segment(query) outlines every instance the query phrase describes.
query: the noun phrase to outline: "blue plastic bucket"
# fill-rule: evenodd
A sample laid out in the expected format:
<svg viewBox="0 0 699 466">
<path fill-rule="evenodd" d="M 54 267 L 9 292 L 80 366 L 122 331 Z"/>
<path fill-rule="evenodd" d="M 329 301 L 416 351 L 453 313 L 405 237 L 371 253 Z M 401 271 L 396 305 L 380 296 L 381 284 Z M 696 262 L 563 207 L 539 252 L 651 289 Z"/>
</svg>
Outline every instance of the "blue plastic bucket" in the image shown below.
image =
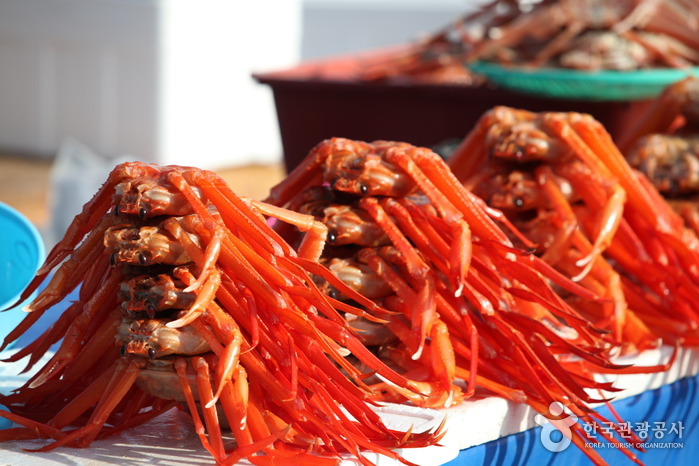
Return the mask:
<svg viewBox="0 0 699 466">
<path fill-rule="evenodd" d="M 14 304 L 20 297 L 26 286 L 30 283 L 36 272 L 43 262 L 45 255 L 44 243 L 39 233 L 32 223 L 18 211 L 0 201 L 0 309 L 4 309 Z M 27 315 L 22 309 L 33 297 L 4 312 L 0 312 L 0 343 Z"/>
</svg>

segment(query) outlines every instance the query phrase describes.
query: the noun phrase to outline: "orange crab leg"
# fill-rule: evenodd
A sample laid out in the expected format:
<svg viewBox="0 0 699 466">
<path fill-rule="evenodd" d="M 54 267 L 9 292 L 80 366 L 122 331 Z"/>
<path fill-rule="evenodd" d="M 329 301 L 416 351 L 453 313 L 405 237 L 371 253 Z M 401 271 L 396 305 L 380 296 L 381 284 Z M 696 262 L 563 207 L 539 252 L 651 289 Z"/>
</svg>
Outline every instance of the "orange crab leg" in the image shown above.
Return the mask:
<svg viewBox="0 0 699 466">
<path fill-rule="evenodd" d="M 464 397 L 469 398 L 474 395 L 477 385 L 479 358 L 479 333 L 471 318 L 467 309 L 463 309 L 460 314 L 456 314 L 456 310 L 448 303 L 444 297 L 438 294 L 437 299 L 439 314 L 442 319 L 447 320 L 447 315 L 452 315 L 452 321 L 459 325 L 450 325 L 447 321 L 447 329 L 450 330 L 449 337 L 454 339 L 455 330 L 461 330 L 468 338 L 470 345 L 470 356 L 469 377 L 465 379 L 467 382 L 467 388 Z M 457 376 L 454 372 L 453 377 Z"/>
<path fill-rule="evenodd" d="M 56 440 L 63 438 L 67 434 L 63 431 L 33 420 L 7 411 L 2 410 L 0 413 L 0 418 L 4 418 L 25 427 L 4 430 L 0 430 L 0 439 L 4 439 L 4 435 L 8 435 L 6 440 L 12 440 L 19 439 L 17 434 L 20 434 L 21 438 L 24 439 L 50 438 Z"/>
<path fill-rule="evenodd" d="M 123 310 L 119 307 L 108 315 L 92 337 L 85 343 L 82 349 L 66 367 L 62 375 L 62 380 L 70 381 L 75 380 L 84 375 L 87 370 L 95 363 L 99 360 L 108 358 L 107 352 L 115 350 L 114 336 L 117 332 L 117 328 L 121 323 L 123 316 Z"/>
<path fill-rule="evenodd" d="M 62 262 L 76 247 L 87 234 L 95 234 L 95 227 L 101 219 L 112 208 L 112 195 L 116 186 L 124 180 L 147 176 L 153 176 L 159 172 L 153 167 L 137 163 L 127 163 L 116 167 L 109 175 L 107 180 L 93 197 L 84 205 L 82 211 L 73 220 L 69 226 L 62 240 L 53 247 L 44 264 L 36 274 L 44 276 L 52 269 Z"/>
<path fill-rule="evenodd" d="M 231 271 L 230 275 L 239 277 L 261 297 L 274 306 L 285 308 L 286 304 L 282 297 L 274 291 L 268 282 L 264 280 L 260 274 L 231 243 L 225 241 L 232 238 L 232 235 L 224 235 L 223 246 L 221 249 L 221 255 L 219 265 L 227 271 Z M 201 250 L 188 236 L 177 222 L 169 220 L 165 222 L 167 230 L 173 233 L 180 241 L 200 269 L 207 266 L 206 261 L 206 255 Z M 200 237 L 205 238 L 204 231 L 198 231 Z M 264 263 L 265 270 L 270 268 L 269 264 Z M 196 286 L 196 282 L 189 285 L 190 286 Z"/>
<path fill-rule="evenodd" d="M 632 144 L 642 137 L 652 133 L 667 133 L 679 115 L 682 115 L 682 109 L 689 99 L 690 95 L 691 84 L 697 80 L 690 77 L 666 87 L 658 98 L 654 100 L 652 104 L 644 110 L 642 115 L 638 117 L 634 124 L 628 127 L 623 134 L 620 134 L 616 139 L 616 145 L 622 153 L 626 153 L 631 148 Z"/>
<path fill-rule="evenodd" d="M 233 375 L 238 370 L 239 359 L 243 337 L 239 330 L 234 332 L 233 340 L 229 341 L 222 354 L 220 357 L 221 360 L 216 368 L 218 384 L 216 393 L 213 395 L 212 406 L 218 400 L 225 385 L 232 379 Z"/>
<path fill-rule="evenodd" d="M 382 201 L 383 207 L 387 213 L 391 214 L 395 220 L 399 228 L 410 240 L 414 242 L 418 250 L 423 252 L 423 254 L 429 254 L 429 258 L 446 276 L 447 272 L 446 262 L 444 258 L 448 256 L 448 246 L 441 236 L 432 228 L 423 212 L 412 203 L 404 199 L 400 201 L 393 198 L 387 198 Z M 453 282 L 458 284 L 458 279 Z"/>
<path fill-rule="evenodd" d="M 215 407 L 215 402 L 213 399 L 213 393 L 210 381 L 209 368 L 208 364 L 204 358 L 200 357 L 193 357 L 192 362 L 197 374 L 196 381 L 198 391 L 201 402 L 206 426 L 213 451 L 215 452 L 214 457 L 219 460 L 225 457 L 225 453 L 218 416 Z"/>
<path fill-rule="evenodd" d="M 434 299 L 434 284 L 432 274 L 425 275 L 417 292 L 406 282 L 372 249 L 367 248 L 360 251 L 358 258 L 360 262 L 367 263 L 379 276 L 383 278 L 402 300 L 412 304 L 410 316 L 412 324 L 412 330 L 415 334 L 417 345 L 413 358 L 418 359 L 422 352 L 435 314 L 436 306 Z"/>
<path fill-rule="evenodd" d="M 97 434 L 104 424 L 111 413 L 122 399 L 126 393 L 132 386 L 138 374 L 139 367 L 135 361 L 119 360 L 103 396 L 101 397 L 86 426 L 75 430 L 55 442 L 38 449 L 28 451 L 49 451 L 69 443 L 77 439 L 82 446 L 90 443 L 91 439 Z"/>
<path fill-rule="evenodd" d="M 280 263 L 284 266 L 287 261 L 301 267 L 309 272 L 321 277 L 330 283 L 342 293 L 355 301 L 367 309 L 373 312 L 378 312 L 387 313 L 389 312 L 382 308 L 373 301 L 356 292 L 333 274 L 330 270 L 315 262 L 312 262 L 300 257 L 288 257 Z"/>
<path fill-rule="evenodd" d="M 397 385 L 402 386 L 406 385 L 407 380 L 392 370 L 382 362 L 361 343 L 360 340 L 353 336 L 345 329 L 335 325 L 326 319 L 311 316 L 314 322 L 321 332 L 349 349 L 351 353 L 358 357 L 363 362 L 373 371 L 377 374 L 383 375 L 384 377 Z"/>
<path fill-rule="evenodd" d="M 225 385 L 221 391 L 220 398 L 225 414 L 229 422 L 230 428 L 239 446 L 244 446 L 249 445 L 254 442 L 251 430 L 247 424 L 253 420 L 248 418 L 248 411 L 249 403 L 247 374 L 245 370 L 242 366 L 236 366 L 235 373 L 232 383 Z"/>
<path fill-rule="evenodd" d="M 432 326 L 432 330 L 430 334 L 431 341 L 430 350 L 430 356 L 431 364 L 437 380 L 437 385 L 444 393 L 448 393 L 448 399 L 443 403 L 445 407 L 449 407 L 453 402 L 453 389 L 452 384 L 455 379 L 455 357 L 453 348 L 449 340 L 449 330 L 442 320 L 436 319 Z"/>
<path fill-rule="evenodd" d="M 572 119 L 571 124 L 578 134 L 595 153 L 600 155 L 604 163 L 619 181 L 628 196 L 628 201 L 634 210 L 640 213 L 650 225 L 655 225 L 659 231 L 670 233 L 679 231 L 682 226 L 682 219 L 670 209 L 661 199 L 659 195 L 654 196 L 639 182 L 639 176 L 634 173 L 619 150 L 614 144 L 605 129 L 590 116 L 575 115 Z"/>
<path fill-rule="evenodd" d="M 285 222 L 295 226 L 301 231 L 306 233 L 297 251 L 298 255 L 312 261 L 318 261 L 322 253 L 327 237 L 328 231 L 327 226 L 321 222 L 316 221 L 314 217 L 294 212 L 261 202 L 252 200 L 248 200 L 252 205 L 264 214 Z"/>
<path fill-rule="evenodd" d="M 105 278 L 103 287 L 84 305 L 81 313 L 72 323 L 60 347 L 50 361 L 30 379 L 30 387 L 37 387 L 52 378 L 57 377 L 66 366 L 71 363 L 80 349 L 88 327 L 97 318 L 100 322 L 108 316 L 107 309 L 114 309 L 116 292 L 122 279 L 122 274 L 110 270 Z"/>
<path fill-rule="evenodd" d="M 492 125 L 497 121 L 493 114 L 498 108 L 496 107 L 481 118 L 484 122 L 479 122 L 474 129 L 468 133 L 468 134 L 455 149 L 447 162 L 453 174 L 460 180 L 465 180 L 479 171 L 484 163 L 486 152 L 481 149 L 485 146 L 485 141 L 487 133 Z"/>
<path fill-rule="evenodd" d="M 302 162 L 287 175 L 283 181 L 272 188 L 269 196 L 263 201 L 275 205 L 284 205 L 296 194 L 305 190 L 309 185 L 321 185 L 322 176 L 320 169 L 334 148 L 328 144 L 321 142 L 309 154 Z"/>
<path fill-rule="evenodd" d="M 200 289 L 198 293 L 195 301 L 190 308 L 186 311 L 185 315 L 177 319 L 167 323 L 166 326 L 170 328 L 180 328 L 192 323 L 195 320 L 203 313 L 208 305 L 212 302 L 221 283 L 220 272 L 214 268 Z"/>
<path fill-rule="evenodd" d="M 624 206 L 626 199 L 626 192 L 616 183 L 609 184 L 604 181 L 600 181 L 600 186 L 608 185 L 602 194 L 604 199 L 597 199 L 597 204 L 592 198 L 601 197 L 594 192 L 594 187 L 590 186 L 589 177 L 583 176 L 572 165 L 568 165 L 563 168 L 567 179 L 573 184 L 574 189 L 584 197 L 589 202 L 590 208 L 599 211 L 596 215 L 595 228 L 591 233 L 594 240 L 592 248 L 585 257 L 577 261 L 576 266 L 585 268 L 571 280 L 577 281 L 589 272 L 592 262 L 604 252 L 611 244 L 623 220 Z"/>
<path fill-rule="evenodd" d="M 127 429 L 141 425 L 159 416 L 182 403 L 176 400 L 171 400 L 157 399 L 152 405 L 150 410 L 134 415 L 126 422 L 117 427 L 105 431 L 101 431 L 97 437 L 99 439 L 118 434 Z"/>
<path fill-rule="evenodd" d="M 380 205 L 376 198 L 372 197 L 364 197 L 359 202 L 359 206 L 369 214 L 377 224 L 381 226 L 393 244 L 403 255 L 406 262 L 408 272 L 415 277 L 419 277 L 427 273 L 429 268 L 419 255 L 415 248 L 413 247 L 403 233 L 391 219 Z"/>
<path fill-rule="evenodd" d="M 557 225 L 559 229 L 554 239 L 541 257 L 542 260 L 552 265 L 554 265 L 565 256 L 565 252 L 569 249 L 573 233 L 578 225 L 573 211 L 567 199 L 552 179 L 553 174 L 549 166 L 541 166 L 536 171 L 536 177 L 538 185 L 542 188 L 545 196 L 549 201 L 560 220 Z M 577 281 L 583 277 L 587 271 L 584 271 L 572 281 Z"/>
<path fill-rule="evenodd" d="M 453 249 L 450 253 L 450 266 L 458 269 L 459 284 L 462 284 L 467 273 L 471 255 L 471 230 L 478 235 L 497 239 L 509 244 L 507 237 L 490 219 L 483 210 L 477 208 L 472 201 L 470 195 L 456 179 L 441 159 L 431 151 L 415 149 L 412 152 L 413 159 L 404 153 L 396 151 L 388 151 L 386 157 L 388 161 L 395 163 L 413 178 L 415 182 L 428 197 L 450 226 L 452 234 Z M 460 293 L 460 286 L 456 292 Z"/>
<path fill-rule="evenodd" d="M 278 431 L 263 439 L 251 444 L 237 447 L 225 460 L 223 464 L 227 466 L 236 464 L 245 458 L 253 464 L 265 464 L 264 462 L 260 463 L 257 463 L 256 459 L 269 458 L 262 456 L 251 456 L 256 452 L 261 451 L 272 445 L 276 441 L 282 439 L 288 433 L 292 426 L 289 423 L 285 428 Z M 270 464 L 278 464 L 281 462 L 275 457 L 269 457 L 270 461 Z M 297 461 L 293 464 L 299 464 Z M 306 463 L 304 459 L 304 464 Z"/>
<path fill-rule="evenodd" d="M 213 204 L 219 207 L 218 209 L 226 224 L 230 229 L 244 232 L 244 236 L 253 244 L 259 245 L 268 253 L 280 256 L 293 254 L 291 247 L 273 230 L 269 228 L 264 219 L 260 217 L 252 206 L 253 202 L 236 195 L 221 178 L 211 172 L 205 171 L 196 171 L 189 174 L 193 183 L 202 189 L 205 194 Z"/>
<path fill-rule="evenodd" d="M 195 426 L 195 430 L 199 437 L 203 447 L 215 458 L 219 459 L 220 458 L 213 449 L 205 433 L 205 429 L 200 417 L 189 382 L 186 371 L 187 364 L 183 358 L 177 358 L 173 365 L 176 371 L 191 416 Z"/>
<path fill-rule="evenodd" d="M 49 347 L 61 339 L 65 334 L 70 324 L 81 312 L 81 303 L 77 302 L 70 305 L 53 325 L 43 333 L 40 337 L 11 356 L 1 360 L 4 362 L 16 362 L 29 355 L 31 355 L 26 367 L 23 369 L 22 373 L 26 372 L 31 369 L 38 360 L 45 354 Z M 28 313 L 27 317 L 33 316 L 35 313 Z"/>
<path fill-rule="evenodd" d="M 102 245 L 106 226 L 114 222 L 112 218 L 106 218 L 101 222 L 100 226 L 91 232 L 80 245 L 70 256 L 70 259 L 63 263 L 53 276 L 50 281 L 34 300 L 25 308 L 29 311 L 43 311 L 59 302 L 70 292 L 74 289 L 85 276 L 87 272 L 99 258 L 105 254 Z"/>
<path fill-rule="evenodd" d="M 177 171 L 169 171 L 166 176 L 167 180 L 180 190 L 187 199 L 207 231 L 209 231 L 211 235 L 205 251 L 204 261 L 200 268 L 200 274 L 196 282 L 183 291 L 191 291 L 199 289 L 207 279 L 209 274 L 214 267 L 219 256 L 221 247 L 221 242 L 224 235 L 222 228 L 211 215 L 199 196 L 195 193 L 191 186 L 186 180 L 182 174 Z"/>
</svg>

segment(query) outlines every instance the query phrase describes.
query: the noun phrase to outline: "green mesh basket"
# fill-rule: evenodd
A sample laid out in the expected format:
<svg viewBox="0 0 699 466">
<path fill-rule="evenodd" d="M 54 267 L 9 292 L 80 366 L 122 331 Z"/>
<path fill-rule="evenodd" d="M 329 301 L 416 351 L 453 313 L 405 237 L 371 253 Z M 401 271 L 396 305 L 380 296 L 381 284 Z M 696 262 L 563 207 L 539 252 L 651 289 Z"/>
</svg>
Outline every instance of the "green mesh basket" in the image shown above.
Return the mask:
<svg viewBox="0 0 699 466">
<path fill-rule="evenodd" d="M 535 68 L 505 67 L 497 64 L 479 62 L 468 65 L 471 70 L 485 76 L 493 83 L 505 89 L 534 95 L 571 100 L 628 101 L 649 99 L 657 97 L 665 87 L 690 75 L 699 75 L 699 67 L 679 69 L 671 68 L 637 70 L 633 71 L 618 71 L 606 70 L 589 72 L 569 69 L 551 68 Z"/>
</svg>

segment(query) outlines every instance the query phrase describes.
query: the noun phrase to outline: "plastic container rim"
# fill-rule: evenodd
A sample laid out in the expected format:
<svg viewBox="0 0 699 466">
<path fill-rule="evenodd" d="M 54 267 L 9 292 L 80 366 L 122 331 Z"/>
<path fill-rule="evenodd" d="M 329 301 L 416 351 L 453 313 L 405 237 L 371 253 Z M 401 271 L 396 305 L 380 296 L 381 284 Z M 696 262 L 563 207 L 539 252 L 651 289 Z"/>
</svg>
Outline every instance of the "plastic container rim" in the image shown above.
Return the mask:
<svg viewBox="0 0 699 466">
<path fill-rule="evenodd" d="M 35 271 L 39 269 L 43 263 L 45 254 L 45 248 L 43 240 L 38 230 L 26 217 L 13 207 L 3 202 L 0 202 L 0 216 L 4 216 L 9 218 L 22 226 L 30 235 L 29 239 L 34 242 L 37 248 L 37 262 L 35 267 Z M 5 302 L 0 302 L 0 309 L 3 309 L 17 302 L 25 288 L 31 282 L 32 276 L 18 292 Z"/>
</svg>

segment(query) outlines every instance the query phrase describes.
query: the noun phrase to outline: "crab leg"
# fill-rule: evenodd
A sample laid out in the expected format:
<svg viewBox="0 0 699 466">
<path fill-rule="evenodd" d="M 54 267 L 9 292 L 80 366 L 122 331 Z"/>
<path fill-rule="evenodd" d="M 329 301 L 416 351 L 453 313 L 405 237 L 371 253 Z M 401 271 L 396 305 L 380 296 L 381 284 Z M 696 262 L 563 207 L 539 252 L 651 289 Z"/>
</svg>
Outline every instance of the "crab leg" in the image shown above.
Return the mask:
<svg viewBox="0 0 699 466">
<path fill-rule="evenodd" d="M 608 196 L 600 212 L 599 229 L 596 231 L 592 254 L 578 262 L 577 266 L 588 266 L 583 272 L 589 271 L 589 266 L 593 259 L 604 251 L 609 245 L 618 228 L 622 216 L 627 193 L 614 180 L 606 165 L 602 162 L 608 155 L 604 150 L 610 150 L 609 148 L 595 147 L 590 146 L 589 138 L 579 138 L 579 132 L 588 130 L 578 125 L 569 126 L 563 118 L 557 114 L 545 114 L 543 118 L 544 123 L 554 131 L 561 139 L 571 147 L 577 156 L 581 158 L 585 165 L 604 180 L 611 180 L 613 184 L 608 189 Z M 576 115 L 568 117 L 572 120 L 576 120 Z M 577 174 L 569 171 L 569 176 Z M 590 180 L 585 180 L 588 188 Z M 577 186 L 583 188 L 582 183 Z M 618 177 L 619 173 L 613 174 Z M 577 133 L 572 131 L 573 127 Z"/>
<path fill-rule="evenodd" d="M 166 178 L 176 187 L 180 190 L 190 203 L 194 211 L 198 216 L 206 229 L 211 235 L 206 246 L 204 263 L 200 267 L 200 274 L 196 282 L 184 290 L 185 292 L 197 290 L 203 285 L 214 267 L 219 256 L 224 233 L 222 229 L 211 215 L 199 197 L 193 190 L 182 174 L 176 171 L 169 171 Z"/>
<path fill-rule="evenodd" d="M 320 184 L 322 183 L 313 183 L 321 178 L 320 169 L 331 152 L 334 148 L 324 143 L 319 143 L 311 152 L 312 156 L 307 157 L 290 173 L 285 178 L 282 182 L 272 188 L 269 195 L 263 202 L 275 205 L 284 205 L 297 193 L 304 191 L 309 185 Z"/>
<path fill-rule="evenodd" d="M 486 154 L 482 149 L 485 145 L 485 142 L 488 130 L 497 119 L 492 116 L 492 113 L 487 113 L 483 118 L 494 120 L 491 123 L 479 124 L 471 131 L 468 134 L 456 148 L 450 157 L 447 161 L 449 167 L 456 178 L 460 180 L 466 180 L 479 171 L 484 163 Z M 493 111 L 498 111 L 496 107 Z"/>
<path fill-rule="evenodd" d="M 297 227 L 301 231 L 306 233 L 297 251 L 298 255 L 312 261 L 318 261 L 322 253 L 327 238 L 328 232 L 327 226 L 321 222 L 315 220 L 312 216 L 301 214 L 277 207 L 273 205 L 253 200 L 246 200 L 252 205 L 264 214 L 275 218 Z"/>
<path fill-rule="evenodd" d="M 416 278 L 422 276 L 428 272 L 429 268 L 419 255 L 417 251 L 410 243 L 403 233 L 390 218 L 374 197 L 364 197 L 359 201 L 359 206 L 367 212 L 382 228 L 386 233 L 394 246 L 400 251 L 404 258 L 409 273 Z"/>
<path fill-rule="evenodd" d="M 225 451 L 223 445 L 223 440 L 221 434 L 221 430 L 213 398 L 213 393 L 210 381 L 209 367 L 205 359 L 201 357 L 194 357 L 192 363 L 197 373 L 196 382 L 199 396 L 203 406 L 203 412 L 207 430 L 208 431 L 212 449 L 214 452 L 214 457 L 219 461 L 225 457 Z"/>
<path fill-rule="evenodd" d="M 139 366 L 136 362 L 123 359 L 118 361 L 105 392 L 101 397 L 86 426 L 73 431 L 55 442 L 33 451 L 49 451 L 76 440 L 84 446 L 89 443 L 97 434 L 104 424 L 109 416 L 132 386 L 138 374 Z"/>
<path fill-rule="evenodd" d="M 108 315 L 107 310 L 113 310 L 116 305 L 115 301 L 116 291 L 122 278 L 122 273 L 109 271 L 103 282 L 103 287 L 85 304 L 80 315 L 73 321 L 60 347 L 49 363 L 30 379 L 30 387 L 38 387 L 50 379 L 58 377 L 65 367 L 72 362 L 80 349 L 88 327 L 93 319 L 105 319 Z"/>
<path fill-rule="evenodd" d="M 4 362 L 16 362 L 29 355 L 30 359 L 22 373 L 26 372 L 31 369 L 38 360 L 45 354 L 49 347 L 62 338 L 71 323 L 81 312 L 81 304 L 77 302 L 69 306 L 66 310 L 52 326 L 43 333 L 40 337 L 11 356 L 2 360 Z M 33 313 L 27 315 L 32 317 Z"/>
<path fill-rule="evenodd" d="M 230 275 L 239 277 L 259 295 L 269 302 L 272 306 L 285 307 L 286 305 L 282 297 L 278 295 L 255 268 L 245 258 L 235 247 L 232 242 L 226 241 L 233 236 L 223 235 L 225 238 L 220 252 L 222 256 L 219 265 L 223 267 L 226 271 L 230 271 Z M 178 222 L 169 220 L 165 222 L 166 227 L 182 244 L 200 269 L 207 266 L 206 261 L 206 253 L 200 250 L 188 236 Z M 199 231 L 201 239 L 207 239 L 202 230 Z M 263 266 L 268 271 L 269 265 L 265 263 Z M 194 287 L 196 282 L 189 285 Z"/>
<path fill-rule="evenodd" d="M 414 160 L 401 151 L 387 152 L 387 160 L 395 163 L 412 176 L 416 183 L 430 199 L 435 207 L 442 211 L 442 216 L 448 223 L 452 231 L 453 250 L 449 253 L 455 255 L 450 260 L 450 264 L 459 264 L 461 270 L 458 275 L 462 278 L 461 283 L 466 275 L 470 256 L 470 231 L 482 238 L 494 238 L 505 243 L 510 244 L 506 236 L 490 219 L 483 210 L 474 205 L 470 195 L 456 179 L 437 155 L 430 151 L 424 150 L 415 150 L 413 154 Z"/>
<path fill-rule="evenodd" d="M 187 363 L 181 358 L 177 358 L 174 363 L 174 367 L 178 376 L 183 393 L 193 421 L 195 426 L 195 430 L 198 435 L 203 446 L 211 455 L 219 461 L 223 458 L 217 455 L 206 436 L 206 432 L 200 418 L 199 413 L 186 372 Z"/>
<path fill-rule="evenodd" d="M 219 207 L 219 211 L 224 219 L 227 226 L 232 230 L 238 230 L 244 233 L 244 237 L 249 241 L 262 247 L 267 252 L 278 256 L 291 255 L 295 254 L 292 248 L 267 225 L 263 218 L 255 212 L 254 202 L 238 196 L 230 189 L 221 178 L 208 171 L 194 172 L 189 175 L 193 183 L 200 187 L 212 203 Z"/>
<path fill-rule="evenodd" d="M 590 116 L 572 115 L 570 124 L 586 144 L 597 154 L 601 157 L 603 162 L 618 180 L 628 196 L 628 201 L 634 210 L 640 213 L 649 224 L 655 226 L 659 231 L 675 235 L 682 227 L 682 221 L 680 217 L 669 209 L 657 193 L 654 197 L 641 183 L 637 174 L 633 172 L 621 153 L 612 141 L 610 136 L 601 125 Z"/>
<path fill-rule="evenodd" d="M 112 194 L 116 186 L 125 179 L 147 176 L 152 176 L 158 171 L 151 167 L 140 164 L 126 164 L 113 170 L 106 181 L 88 203 L 85 204 L 81 212 L 74 218 L 61 241 L 57 243 L 49 254 L 44 264 L 36 274 L 44 276 L 59 264 L 70 254 L 88 233 L 92 235 L 96 226 L 100 221 L 105 222 L 102 218 L 112 207 Z"/>
<path fill-rule="evenodd" d="M 627 154 L 633 143 L 642 137 L 652 133 L 667 133 L 673 125 L 677 118 L 684 113 L 683 108 L 692 100 L 690 91 L 694 89 L 695 80 L 690 77 L 668 86 L 662 93 L 637 119 L 634 124 L 630 126 L 616 138 L 616 144 L 621 153 Z"/>
<path fill-rule="evenodd" d="M 110 217 L 106 217 L 85 239 L 70 255 L 70 259 L 62 264 L 53 276 L 50 282 L 26 308 L 27 311 L 43 311 L 61 301 L 68 293 L 74 289 L 85 276 L 90 267 L 104 255 L 102 244 L 106 227 L 111 225 L 115 221 Z"/>
<path fill-rule="evenodd" d="M 397 295 L 405 302 L 409 302 L 413 304 L 410 317 L 417 347 L 414 348 L 414 358 L 418 359 L 422 353 L 427 336 L 430 332 L 430 327 L 434 319 L 436 307 L 434 300 L 434 286 L 432 274 L 423 276 L 416 291 L 406 282 L 372 249 L 367 248 L 360 251 L 358 258 L 360 262 L 366 263 L 393 288 Z"/>
</svg>

